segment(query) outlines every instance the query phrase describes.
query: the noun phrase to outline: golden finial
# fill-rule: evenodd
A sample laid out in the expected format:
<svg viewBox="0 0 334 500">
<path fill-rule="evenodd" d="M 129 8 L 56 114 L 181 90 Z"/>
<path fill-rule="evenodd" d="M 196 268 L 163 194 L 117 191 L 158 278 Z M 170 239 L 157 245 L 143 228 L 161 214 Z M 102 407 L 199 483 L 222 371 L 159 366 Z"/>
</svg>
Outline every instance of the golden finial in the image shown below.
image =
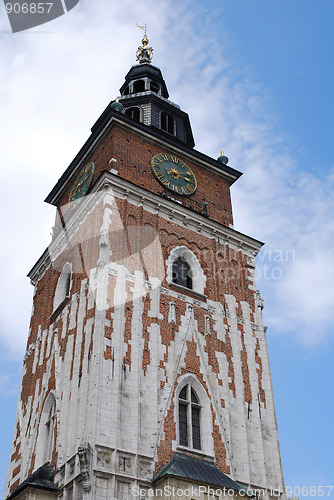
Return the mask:
<svg viewBox="0 0 334 500">
<path fill-rule="evenodd" d="M 227 164 L 229 160 L 227 156 L 224 155 L 224 150 L 222 149 L 220 153 L 221 153 L 220 157 L 216 160 L 225 165 Z"/>
<path fill-rule="evenodd" d="M 145 63 L 151 63 L 151 62 L 153 55 L 153 48 L 148 46 L 149 41 L 147 37 L 147 25 L 146 23 L 143 27 L 137 23 L 136 22 L 137 27 L 143 30 L 144 30 L 144 35 L 142 39 L 142 46 L 138 47 L 137 54 L 136 52 L 137 60 L 140 64 Z"/>
</svg>

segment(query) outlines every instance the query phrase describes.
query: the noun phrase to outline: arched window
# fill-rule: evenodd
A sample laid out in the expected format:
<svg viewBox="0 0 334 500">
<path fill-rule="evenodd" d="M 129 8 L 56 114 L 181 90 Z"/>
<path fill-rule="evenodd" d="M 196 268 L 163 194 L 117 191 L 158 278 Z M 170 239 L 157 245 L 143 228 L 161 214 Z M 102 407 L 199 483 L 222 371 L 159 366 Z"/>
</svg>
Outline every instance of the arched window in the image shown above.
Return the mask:
<svg viewBox="0 0 334 500">
<path fill-rule="evenodd" d="M 47 462 L 51 461 L 52 455 L 53 446 L 54 438 L 54 431 L 56 420 L 56 401 L 53 395 L 53 400 L 49 409 L 46 415 L 45 428 L 45 442 L 44 457 L 44 461 Z"/>
<path fill-rule="evenodd" d="M 151 81 L 150 84 L 150 90 L 156 93 L 159 93 L 159 88 L 160 90 L 159 84 L 153 81 Z"/>
<path fill-rule="evenodd" d="M 36 451 L 36 465 L 41 466 L 47 462 L 51 462 L 54 442 L 56 421 L 56 400 L 54 394 L 50 393 L 46 400 L 43 408 L 38 431 Z"/>
<path fill-rule="evenodd" d="M 134 82 L 133 89 L 133 93 L 145 92 L 145 81 L 143 80 L 138 80 Z"/>
<path fill-rule="evenodd" d="M 200 418 L 201 406 L 197 395 L 191 384 L 186 384 L 179 393 L 178 403 L 179 402 L 179 445 L 199 450 L 201 449 L 201 441 Z"/>
<path fill-rule="evenodd" d="M 173 135 L 174 135 L 174 118 L 170 114 L 166 112 L 162 112 L 161 115 L 161 129 Z"/>
<path fill-rule="evenodd" d="M 125 115 L 129 116 L 129 117 L 138 122 L 140 122 L 140 108 L 136 107 L 132 107 L 125 110 Z"/>
<path fill-rule="evenodd" d="M 199 294 L 204 295 L 206 280 L 206 276 L 205 276 L 199 261 L 195 254 L 191 250 L 184 246 L 179 246 L 172 249 L 166 262 L 167 266 L 167 283 L 179 285 L 190 289 Z"/>
<path fill-rule="evenodd" d="M 67 298 L 69 298 L 72 281 L 72 267 L 70 263 L 66 263 L 63 268 L 58 280 L 57 286 L 55 291 L 54 300 L 53 312 L 55 312 Z"/>
<path fill-rule="evenodd" d="M 172 279 L 173 283 L 183 286 L 187 288 L 192 289 L 192 280 L 191 269 L 189 265 L 182 257 L 178 257 L 173 263 L 172 275 Z"/>
</svg>

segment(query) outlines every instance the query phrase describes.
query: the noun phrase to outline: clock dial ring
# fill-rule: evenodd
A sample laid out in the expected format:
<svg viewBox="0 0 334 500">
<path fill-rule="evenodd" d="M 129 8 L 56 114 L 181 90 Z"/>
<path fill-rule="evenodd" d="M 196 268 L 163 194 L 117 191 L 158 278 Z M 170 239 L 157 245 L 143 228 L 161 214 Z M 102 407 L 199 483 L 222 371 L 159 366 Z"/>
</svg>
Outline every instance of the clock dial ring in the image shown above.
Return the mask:
<svg viewBox="0 0 334 500">
<path fill-rule="evenodd" d="M 68 200 L 71 205 L 77 204 L 79 199 L 84 196 L 87 192 L 92 183 L 95 171 L 95 165 L 92 161 L 84 165 L 76 177 L 69 195 L 69 199 Z"/>
<path fill-rule="evenodd" d="M 157 181 L 164 187 L 180 195 L 188 196 L 194 193 L 197 188 L 197 181 L 191 169 L 181 160 L 173 155 L 160 153 L 151 158 L 151 169 Z"/>
</svg>

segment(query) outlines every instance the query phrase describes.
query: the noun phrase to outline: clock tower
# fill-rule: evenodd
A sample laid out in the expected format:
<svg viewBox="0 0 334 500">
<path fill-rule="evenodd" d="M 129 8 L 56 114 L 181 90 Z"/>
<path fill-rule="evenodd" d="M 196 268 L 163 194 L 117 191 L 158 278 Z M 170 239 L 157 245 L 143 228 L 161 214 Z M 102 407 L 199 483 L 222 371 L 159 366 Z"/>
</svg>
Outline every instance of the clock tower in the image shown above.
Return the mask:
<svg viewBox="0 0 334 500">
<path fill-rule="evenodd" d="M 254 279 L 254 259 L 263 243 L 233 229 L 230 187 L 240 176 L 223 154 L 216 160 L 194 149 L 194 140 L 188 115 L 169 99 L 167 87 L 160 70 L 151 63 L 152 53 L 145 33 L 137 53 L 137 62 L 127 74 L 118 99 L 110 103 L 92 127 L 90 137 L 46 198 L 57 210 L 52 242 L 29 273 L 35 292 L 7 482 L 6 498 L 51 498 L 67 500 L 91 499 L 174 498 L 210 499 L 252 497 L 272 498 L 283 497 L 284 487 L 265 331 L 262 321 L 263 304 Z"/>
</svg>

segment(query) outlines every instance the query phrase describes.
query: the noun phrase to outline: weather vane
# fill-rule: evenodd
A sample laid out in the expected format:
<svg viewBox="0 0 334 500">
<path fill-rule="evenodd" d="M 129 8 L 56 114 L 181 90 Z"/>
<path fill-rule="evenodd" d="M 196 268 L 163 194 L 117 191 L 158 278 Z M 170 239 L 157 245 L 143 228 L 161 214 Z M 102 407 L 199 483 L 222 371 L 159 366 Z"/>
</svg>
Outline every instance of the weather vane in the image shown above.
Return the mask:
<svg viewBox="0 0 334 500">
<path fill-rule="evenodd" d="M 142 46 L 138 47 L 138 49 L 136 53 L 137 59 L 138 60 L 140 64 L 147 63 L 151 63 L 151 62 L 153 55 L 153 48 L 148 46 L 149 41 L 147 37 L 147 25 L 146 23 L 143 27 L 137 23 L 136 22 L 137 27 L 143 30 L 144 31 L 144 35 L 142 39 Z"/>
</svg>

